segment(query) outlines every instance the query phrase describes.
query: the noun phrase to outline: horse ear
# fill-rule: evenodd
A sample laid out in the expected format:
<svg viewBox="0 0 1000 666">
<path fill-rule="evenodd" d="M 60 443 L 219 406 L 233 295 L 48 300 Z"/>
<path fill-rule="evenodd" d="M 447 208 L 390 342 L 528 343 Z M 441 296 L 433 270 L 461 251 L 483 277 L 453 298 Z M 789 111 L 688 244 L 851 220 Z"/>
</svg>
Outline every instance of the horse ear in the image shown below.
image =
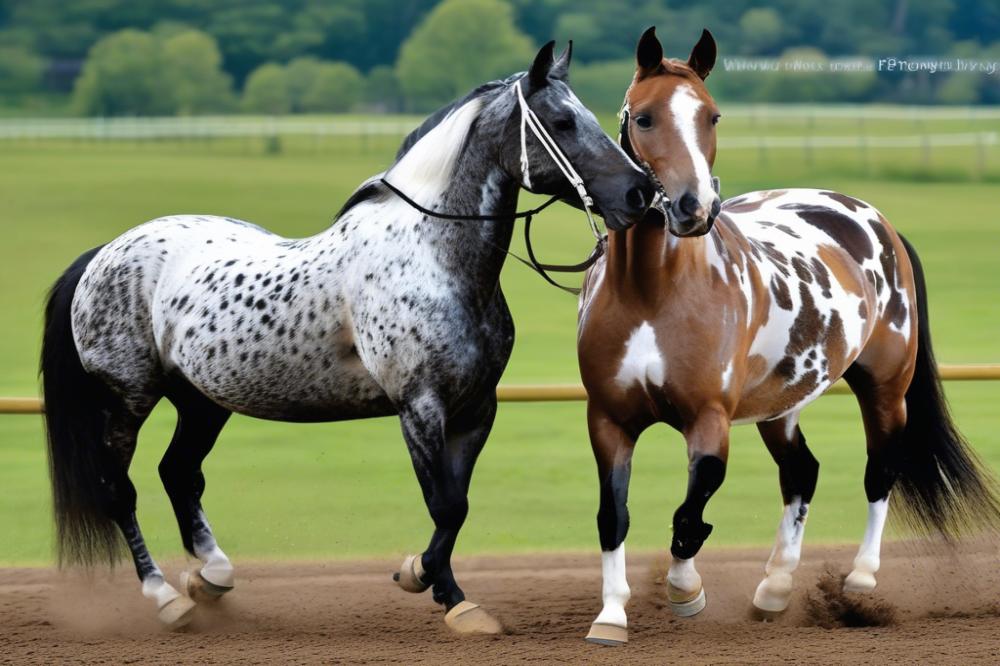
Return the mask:
<svg viewBox="0 0 1000 666">
<path fill-rule="evenodd" d="M 703 29 L 703 32 L 699 41 L 692 50 L 687 63 L 690 68 L 703 80 L 708 77 L 716 61 L 717 53 L 717 47 L 713 36 L 707 29 Z"/>
<path fill-rule="evenodd" d="M 651 25 L 642 35 L 638 43 L 636 52 L 637 72 L 637 79 L 642 79 L 658 72 L 661 66 L 663 58 L 663 48 L 655 33 L 656 27 Z"/>
<path fill-rule="evenodd" d="M 534 90 L 545 86 L 550 72 L 552 70 L 554 62 L 553 58 L 555 41 L 553 40 L 544 45 L 537 54 L 528 74 L 528 80 Z"/>
<path fill-rule="evenodd" d="M 555 61 L 550 72 L 550 77 L 567 83 L 569 82 L 568 69 L 571 61 L 573 44 L 572 40 L 569 40 L 568 46 Z"/>
</svg>

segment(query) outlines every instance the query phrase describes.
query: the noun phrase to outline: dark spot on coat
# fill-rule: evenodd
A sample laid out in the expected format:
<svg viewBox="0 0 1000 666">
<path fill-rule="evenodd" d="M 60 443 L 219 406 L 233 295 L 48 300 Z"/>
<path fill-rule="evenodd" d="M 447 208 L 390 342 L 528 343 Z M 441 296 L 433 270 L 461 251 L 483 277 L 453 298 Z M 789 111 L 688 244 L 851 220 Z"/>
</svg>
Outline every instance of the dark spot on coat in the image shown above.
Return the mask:
<svg viewBox="0 0 1000 666">
<path fill-rule="evenodd" d="M 805 262 L 801 259 L 797 257 L 793 257 L 792 261 L 792 265 L 799 279 L 806 283 L 812 283 L 813 279 L 812 274 Z"/>
<path fill-rule="evenodd" d="M 799 234 L 790 227 L 784 224 L 776 224 L 775 228 L 792 237 L 798 239 L 802 238 Z"/>
<path fill-rule="evenodd" d="M 795 375 L 796 369 L 796 363 L 794 358 L 790 356 L 785 356 L 775 367 L 775 373 L 786 380 L 792 379 Z"/>
<path fill-rule="evenodd" d="M 782 204 L 779 208 L 793 211 L 807 223 L 819 229 L 836 241 L 859 263 L 874 256 L 870 238 L 854 219 L 829 207 L 824 206 L 800 204 Z"/>
<path fill-rule="evenodd" d="M 869 206 L 857 199 L 840 193 L 829 191 L 824 191 L 819 193 L 840 203 L 853 212 L 855 212 L 859 209 L 868 208 Z"/>
<path fill-rule="evenodd" d="M 770 288 L 776 302 L 780 308 L 791 311 L 793 309 L 793 305 L 788 288 L 787 283 L 777 276 L 772 276 L 770 284 Z"/>
<path fill-rule="evenodd" d="M 832 297 L 830 280 L 828 270 L 824 264 L 818 258 L 813 257 L 810 263 L 811 269 L 817 283 L 822 288 L 822 295 L 826 298 Z"/>
</svg>

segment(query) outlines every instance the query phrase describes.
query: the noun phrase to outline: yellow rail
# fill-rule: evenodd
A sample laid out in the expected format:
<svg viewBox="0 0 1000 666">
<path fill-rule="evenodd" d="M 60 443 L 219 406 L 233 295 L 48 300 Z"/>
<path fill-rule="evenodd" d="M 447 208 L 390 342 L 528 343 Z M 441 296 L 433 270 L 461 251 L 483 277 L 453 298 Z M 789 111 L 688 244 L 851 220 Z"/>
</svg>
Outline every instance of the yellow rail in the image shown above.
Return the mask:
<svg viewBox="0 0 1000 666">
<path fill-rule="evenodd" d="M 549 385 L 500 385 L 497 390 L 498 400 L 502 402 L 546 402 L 579 401 L 586 399 L 586 392 L 581 384 L 551 384 Z M 979 381 L 1000 380 L 1000 364 L 980 364 L 976 365 L 940 365 L 939 369 L 942 379 L 948 381 Z M 0 397 L 0 414 L 37 414 L 42 412 L 43 404 L 39 398 L 29 397 Z M 842 394 L 849 393 L 849 389 L 842 379 L 828 389 L 827 394 Z"/>
</svg>

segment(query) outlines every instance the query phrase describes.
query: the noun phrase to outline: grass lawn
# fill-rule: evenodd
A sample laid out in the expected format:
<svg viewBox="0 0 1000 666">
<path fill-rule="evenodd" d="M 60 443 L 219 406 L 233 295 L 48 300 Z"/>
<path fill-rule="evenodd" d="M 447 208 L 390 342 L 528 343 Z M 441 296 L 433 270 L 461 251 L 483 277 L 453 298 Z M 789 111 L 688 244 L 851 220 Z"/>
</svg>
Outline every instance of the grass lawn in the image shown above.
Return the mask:
<svg viewBox="0 0 1000 666">
<path fill-rule="evenodd" d="M 281 155 L 264 156 L 242 144 L 120 144 L 41 142 L 0 145 L 0 308 L 4 323 L 0 354 L 0 395 L 35 395 L 42 301 L 47 287 L 76 255 L 147 219 L 170 213 L 216 213 L 247 219 L 288 236 L 308 235 L 322 229 L 358 182 L 387 166 L 397 140 L 381 138 L 377 144 L 328 146 L 321 150 L 291 146 Z M 395 419 L 316 425 L 267 423 L 239 417 L 232 420 L 206 464 L 206 508 L 224 548 L 238 558 L 319 558 L 401 553 L 422 548 L 431 530 Z M 917 245 L 928 275 L 935 338 L 939 360 L 954 363 L 988 362 L 1000 359 L 1000 234 L 994 154 L 987 155 L 985 180 L 962 182 L 976 160 L 967 149 L 941 149 L 927 166 L 919 150 L 880 154 L 866 167 L 849 152 L 816 152 L 809 160 L 799 151 L 721 153 L 717 166 L 725 195 L 773 186 L 818 186 L 839 190 L 872 202 Z M 596 475 L 586 436 L 583 403 L 504 405 L 474 478 L 470 517 L 457 546 L 460 553 L 554 550 L 596 550 Z M 857 541 L 862 534 L 866 506 L 862 488 L 864 445 L 856 405 L 850 396 L 825 397 L 805 413 L 802 425 L 822 467 L 807 538 L 811 541 Z M 51 559 L 51 524 L 40 418 L 0 415 L 0 564 L 43 564 Z M 505 383 L 576 382 L 574 299 L 547 287 L 524 267 L 509 261 L 502 279 L 519 333 Z M 728 478 L 706 513 L 716 528 L 709 545 L 770 543 L 781 511 L 776 470 L 751 426 L 735 429 Z M 687 483 L 681 436 L 662 426 L 648 430 L 636 452 L 631 498 L 630 548 L 666 548 L 670 519 Z M 153 553 L 162 558 L 182 553 L 174 522 L 154 469 L 173 428 L 173 411 L 163 405 L 144 428 L 132 473 L 139 489 L 140 517 Z M 947 386 L 960 425 L 995 469 L 1000 469 L 1000 438 L 996 433 L 1000 383 L 968 383 Z M 589 251 L 589 233 L 580 214 L 561 206 L 537 220 L 538 251 L 550 261 L 577 260 Z M 854 131 L 852 126 L 813 127 L 816 135 Z M 747 122 L 737 122 L 733 134 L 762 131 Z M 969 131 L 948 126 L 936 131 Z"/>
</svg>

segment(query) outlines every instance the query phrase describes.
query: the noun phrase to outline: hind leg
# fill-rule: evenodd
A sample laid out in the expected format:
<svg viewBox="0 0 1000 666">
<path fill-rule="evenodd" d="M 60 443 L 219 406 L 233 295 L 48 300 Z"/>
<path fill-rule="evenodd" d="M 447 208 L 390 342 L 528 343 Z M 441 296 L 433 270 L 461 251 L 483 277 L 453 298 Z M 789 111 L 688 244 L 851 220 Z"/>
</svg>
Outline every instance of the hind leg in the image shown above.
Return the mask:
<svg viewBox="0 0 1000 666">
<path fill-rule="evenodd" d="M 212 448 L 221 430 L 230 416 L 230 412 L 214 403 L 188 384 L 177 382 L 167 393 L 167 397 L 178 410 L 178 422 L 171 442 L 159 465 L 159 473 L 175 513 L 185 549 L 204 563 L 199 572 L 184 572 L 181 577 L 182 587 L 191 598 L 197 600 L 216 600 L 234 587 L 233 567 L 228 558 L 217 544 L 201 505 L 201 498 L 205 488 L 205 480 L 200 466 Z"/>
<path fill-rule="evenodd" d="M 793 580 L 792 576 L 800 561 L 801 550 L 808 510 L 817 483 L 819 464 L 808 448 L 798 423 L 798 412 L 780 419 L 758 423 L 757 427 L 769 451 L 779 468 L 779 479 L 784 505 L 784 512 L 777 531 L 776 542 L 765 568 L 766 575 L 757 588 L 752 602 L 756 608 L 767 613 L 779 613 L 786 609 L 791 597 Z"/>
<path fill-rule="evenodd" d="M 857 363 L 844 375 L 857 397 L 862 413 L 866 436 L 868 458 L 865 472 L 864 485 L 868 503 L 868 518 L 863 540 L 853 564 L 853 569 L 845 580 L 844 590 L 848 592 L 871 592 L 876 586 L 875 574 L 880 566 L 880 552 L 882 535 L 887 515 L 889 495 L 896 478 L 893 461 L 898 452 L 898 443 L 906 422 L 905 385 L 895 377 L 893 381 L 881 381 Z"/>
<path fill-rule="evenodd" d="M 135 448 L 138 433 L 154 402 L 148 405 L 127 407 L 123 405 L 109 413 L 105 431 L 108 461 L 103 467 L 106 471 L 105 488 L 109 514 L 121 529 L 133 559 L 137 574 L 142 584 L 142 594 L 157 604 L 160 621 L 172 628 L 177 628 L 186 624 L 190 619 L 194 604 L 166 582 L 162 572 L 151 556 L 144 541 L 136 516 L 136 491 L 127 473 Z"/>
<path fill-rule="evenodd" d="M 458 633 L 499 633 L 501 628 L 498 622 L 477 605 L 466 601 L 464 593 L 455 581 L 450 560 L 460 530 L 468 512 L 468 491 L 475 462 L 491 429 L 496 411 L 496 400 L 492 394 L 458 415 L 447 417 L 438 399 L 425 396 L 405 406 L 399 411 L 403 432 L 428 510 L 436 527 L 429 544 L 421 556 L 407 558 L 401 571 L 393 577 L 407 591 L 420 592 L 433 585 L 433 599 L 446 608 L 445 622 Z"/>
</svg>

